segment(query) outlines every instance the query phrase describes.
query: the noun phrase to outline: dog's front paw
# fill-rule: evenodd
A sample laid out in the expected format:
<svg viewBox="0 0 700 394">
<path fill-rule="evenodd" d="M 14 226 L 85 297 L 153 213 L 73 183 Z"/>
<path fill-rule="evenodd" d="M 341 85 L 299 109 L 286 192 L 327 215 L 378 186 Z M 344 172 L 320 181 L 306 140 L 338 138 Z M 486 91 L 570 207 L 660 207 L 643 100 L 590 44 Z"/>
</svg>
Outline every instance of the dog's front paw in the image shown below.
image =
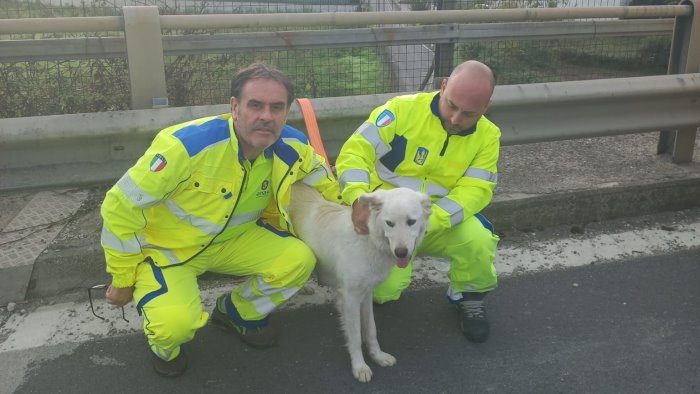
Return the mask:
<svg viewBox="0 0 700 394">
<path fill-rule="evenodd" d="M 370 381 L 372 376 L 372 371 L 368 365 L 364 363 L 358 366 L 353 366 L 353 374 L 356 379 L 362 383 L 366 383 Z"/>
<path fill-rule="evenodd" d="M 372 354 L 370 354 L 370 356 L 374 361 L 374 362 L 383 367 L 392 366 L 397 362 L 396 358 L 390 354 L 380 351 L 379 352 Z"/>
</svg>

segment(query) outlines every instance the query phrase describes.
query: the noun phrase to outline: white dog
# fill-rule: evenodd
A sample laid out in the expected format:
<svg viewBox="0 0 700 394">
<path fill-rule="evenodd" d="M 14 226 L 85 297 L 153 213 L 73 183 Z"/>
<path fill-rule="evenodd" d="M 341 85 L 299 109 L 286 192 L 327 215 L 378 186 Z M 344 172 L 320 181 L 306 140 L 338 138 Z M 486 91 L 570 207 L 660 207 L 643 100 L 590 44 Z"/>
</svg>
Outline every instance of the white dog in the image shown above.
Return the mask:
<svg viewBox="0 0 700 394">
<path fill-rule="evenodd" d="M 372 290 L 386 279 L 394 265 L 404 269 L 425 234 L 431 209 L 431 201 L 427 195 L 405 188 L 375 191 L 360 197 L 361 202 L 369 204 L 371 211 L 368 223 L 369 235 L 359 235 L 354 231 L 350 207 L 327 201 L 314 189 L 299 183 L 293 186 L 290 207 L 291 220 L 297 234 L 314 252 L 318 260 L 316 270 L 320 284 L 331 286 L 337 290 L 336 306 L 340 314 L 341 323 L 346 339 L 354 377 L 361 382 L 370 382 L 372 371 L 363 358 L 362 345 L 363 340 L 371 357 L 379 366 L 392 366 L 397 361 L 393 356 L 382 351 L 378 343 L 373 313 Z"/>
</svg>

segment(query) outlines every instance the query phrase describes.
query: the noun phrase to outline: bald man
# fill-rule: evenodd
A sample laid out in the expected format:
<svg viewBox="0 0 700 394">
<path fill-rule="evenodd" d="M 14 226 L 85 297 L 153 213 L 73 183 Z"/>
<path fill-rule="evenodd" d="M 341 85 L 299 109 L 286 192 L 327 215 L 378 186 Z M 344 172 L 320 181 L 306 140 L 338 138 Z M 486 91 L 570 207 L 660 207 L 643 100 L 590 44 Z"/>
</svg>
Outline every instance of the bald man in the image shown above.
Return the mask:
<svg viewBox="0 0 700 394">
<path fill-rule="evenodd" d="M 447 80 L 443 80 L 439 92 L 397 96 L 372 111 L 369 117 L 344 144 L 336 163 L 344 202 L 353 207 L 352 219 L 357 233 L 368 234 L 367 221 L 370 208 L 357 200 L 362 194 L 380 188 L 407 187 L 430 195 L 433 203 L 427 234 L 417 251 L 418 254 L 448 258 L 450 265 L 447 298 L 461 313 L 461 330 L 470 342 L 485 342 L 488 338 L 490 330 L 484 306 L 484 296 L 497 287 L 497 275 L 493 263 L 499 239 L 492 226 L 480 212 L 490 203 L 496 185 L 500 129 L 484 116 L 489 105 L 495 84 L 494 74 L 485 64 L 471 60 L 458 65 Z M 380 304 L 398 299 L 411 282 L 412 262 L 405 268 L 394 267 L 388 279 L 374 290 L 374 301 Z"/>
</svg>

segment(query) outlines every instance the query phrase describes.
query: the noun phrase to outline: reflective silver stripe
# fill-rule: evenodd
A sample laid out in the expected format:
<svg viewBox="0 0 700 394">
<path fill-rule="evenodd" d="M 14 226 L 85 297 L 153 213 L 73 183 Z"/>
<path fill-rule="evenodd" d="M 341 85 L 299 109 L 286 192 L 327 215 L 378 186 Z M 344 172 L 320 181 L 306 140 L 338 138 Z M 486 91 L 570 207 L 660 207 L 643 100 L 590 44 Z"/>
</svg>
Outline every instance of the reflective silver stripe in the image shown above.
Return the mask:
<svg viewBox="0 0 700 394">
<path fill-rule="evenodd" d="M 497 183 L 497 174 L 483 169 L 475 168 L 471 167 L 467 169 L 464 175 L 466 177 L 470 177 L 479 179 L 490 182 Z"/>
<path fill-rule="evenodd" d="M 369 187 L 370 179 L 369 171 L 357 169 L 351 169 L 353 170 L 348 170 L 343 173 L 339 181 L 340 183 L 340 190 L 343 191 L 346 183 L 349 182 L 359 182 L 367 184 Z"/>
<path fill-rule="evenodd" d="M 182 209 L 174 200 L 167 200 L 164 204 L 172 214 L 182 221 L 186 222 L 195 227 L 206 234 L 218 234 L 223 229 L 223 225 L 220 225 L 213 223 L 206 219 L 191 214 Z"/>
<path fill-rule="evenodd" d="M 465 283 L 466 284 L 462 284 L 463 289 L 459 290 L 453 286 L 455 284 L 450 284 L 447 291 L 447 296 L 453 301 L 457 302 L 463 299 L 462 292 L 488 292 L 493 290 L 497 288 L 497 284 L 492 285 L 487 287 L 480 287 L 478 288 L 469 284 Z"/>
<path fill-rule="evenodd" d="M 141 253 L 141 245 L 138 240 L 135 236 L 130 238 L 126 240 L 122 240 L 112 232 L 108 230 L 106 226 L 102 226 L 101 243 L 109 248 L 120 252 L 127 253 Z"/>
<path fill-rule="evenodd" d="M 455 301 L 461 301 L 463 297 L 461 293 L 463 292 L 453 288 L 451 284 L 447 290 L 447 296 L 450 300 Z"/>
<path fill-rule="evenodd" d="M 416 191 L 420 192 L 422 187 L 422 182 L 418 179 L 410 177 L 400 176 L 386 168 L 381 162 L 377 162 L 375 166 L 380 179 L 397 187 L 406 187 Z M 449 192 L 449 189 L 433 183 L 426 183 L 425 193 L 431 196 L 442 197 L 446 196 Z"/>
<path fill-rule="evenodd" d="M 201 150 L 200 151 L 200 152 L 215 146 L 223 144 L 228 144 L 230 140 L 230 138 L 226 138 L 226 139 L 215 142 L 209 145 L 208 145 Z"/>
<path fill-rule="evenodd" d="M 161 253 L 168 259 L 168 263 L 169 265 L 173 265 L 182 263 L 183 262 L 179 259 L 177 257 L 170 249 L 158 248 Z"/>
<path fill-rule="evenodd" d="M 279 293 L 285 301 L 289 299 L 298 292 L 299 288 L 274 288 L 264 281 L 261 276 L 256 276 L 254 277 L 249 277 L 242 286 L 240 296 L 252 303 L 256 310 L 260 315 L 265 316 L 272 312 L 278 305 L 273 302 L 271 296 Z"/>
<path fill-rule="evenodd" d="M 154 351 L 157 355 L 160 358 L 164 360 L 169 360 L 174 350 L 170 349 L 169 349 L 155 345 L 154 344 L 151 348 L 151 349 L 155 349 Z"/>
<path fill-rule="evenodd" d="M 306 185 L 313 186 L 321 180 L 325 178 L 332 178 L 331 172 L 325 164 L 320 166 L 307 175 L 303 180 Z"/>
<path fill-rule="evenodd" d="M 169 249 L 150 244 L 144 243 L 143 248 L 148 249 L 156 250 L 163 254 L 167 260 L 167 265 L 175 265 L 183 262 Z M 162 263 L 157 265 L 162 266 Z"/>
<path fill-rule="evenodd" d="M 426 186 L 425 193 L 432 197 L 443 197 L 449 194 L 449 189 L 443 187 L 439 185 L 432 183 L 428 183 Z"/>
<path fill-rule="evenodd" d="M 451 283 L 448 287 L 447 292 L 447 296 L 450 300 L 455 301 L 461 301 L 463 298 L 462 292 L 474 292 L 478 290 L 478 289 L 468 284 L 464 284 L 464 288 L 463 290 L 459 290 L 455 288 L 454 288 L 452 284 Z"/>
<path fill-rule="evenodd" d="M 455 226 L 461 223 L 464 218 L 464 214 L 462 206 L 457 203 L 449 198 L 444 197 L 436 202 L 436 205 L 446 211 L 450 216 L 451 226 Z"/>
<path fill-rule="evenodd" d="M 354 133 L 363 136 L 373 147 L 376 153 L 376 157 L 381 157 L 390 151 L 390 147 L 381 139 L 378 128 L 373 124 L 368 122 L 364 122 Z"/>
<path fill-rule="evenodd" d="M 127 171 L 117 183 L 117 185 L 122 192 L 129 200 L 135 206 L 142 208 L 155 204 L 158 200 L 156 197 L 151 195 L 140 188 L 132 179 Z"/>
<path fill-rule="evenodd" d="M 262 209 L 257 211 L 237 214 L 232 215 L 230 220 L 227 225 L 227 227 L 234 227 L 243 224 L 255 221 L 259 218 L 263 211 Z"/>
<path fill-rule="evenodd" d="M 414 178 L 399 176 L 394 173 L 384 166 L 381 162 L 377 161 L 375 165 L 376 170 L 378 175 L 380 179 L 393 185 L 397 187 L 406 187 L 419 192 L 421 191 L 422 183 L 420 180 Z"/>
<path fill-rule="evenodd" d="M 287 138 L 282 138 L 282 141 L 288 145 L 291 143 L 305 143 L 305 142 L 297 138 L 289 137 L 285 137 Z"/>
</svg>

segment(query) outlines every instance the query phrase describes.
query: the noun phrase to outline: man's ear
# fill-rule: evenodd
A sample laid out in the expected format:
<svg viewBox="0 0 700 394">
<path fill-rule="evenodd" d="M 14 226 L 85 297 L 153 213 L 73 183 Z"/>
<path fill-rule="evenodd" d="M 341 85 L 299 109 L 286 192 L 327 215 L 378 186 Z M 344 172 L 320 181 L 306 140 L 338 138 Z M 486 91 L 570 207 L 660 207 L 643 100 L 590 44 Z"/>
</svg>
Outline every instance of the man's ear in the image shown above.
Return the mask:
<svg viewBox="0 0 700 394">
<path fill-rule="evenodd" d="M 239 103 L 237 98 L 232 96 L 230 99 L 230 105 L 231 113 L 235 121 L 236 115 L 236 113 L 238 110 Z"/>
</svg>

